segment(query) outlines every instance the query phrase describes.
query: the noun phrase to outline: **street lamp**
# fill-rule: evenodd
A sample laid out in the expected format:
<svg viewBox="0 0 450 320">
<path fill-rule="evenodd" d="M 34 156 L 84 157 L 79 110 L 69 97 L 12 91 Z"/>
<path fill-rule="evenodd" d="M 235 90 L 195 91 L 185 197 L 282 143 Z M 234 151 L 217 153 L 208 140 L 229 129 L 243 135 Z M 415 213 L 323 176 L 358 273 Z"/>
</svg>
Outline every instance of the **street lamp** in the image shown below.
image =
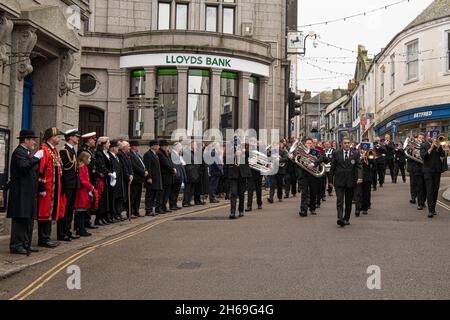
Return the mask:
<svg viewBox="0 0 450 320">
<path fill-rule="evenodd" d="M 319 38 L 319 36 L 316 32 L 312 31 L 311 31 L 304 37 L 303 46 L 303 51 L 298 53 L 301 56 L 305 56 L 306 52 L 306 41 L 308 37 L 314 38 L 313 43 L 313 47 L 315 48 L 319 47 L 318 46 L 317 38 Z"/>
</svg>

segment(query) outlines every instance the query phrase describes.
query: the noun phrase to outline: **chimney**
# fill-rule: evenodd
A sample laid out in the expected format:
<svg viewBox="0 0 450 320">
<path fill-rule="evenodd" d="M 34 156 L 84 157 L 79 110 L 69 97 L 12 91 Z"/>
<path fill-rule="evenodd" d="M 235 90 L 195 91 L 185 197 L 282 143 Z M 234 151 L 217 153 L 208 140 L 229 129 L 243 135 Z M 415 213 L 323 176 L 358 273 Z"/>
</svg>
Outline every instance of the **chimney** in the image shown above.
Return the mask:
<svg viewBox="0 0 450 320">
<path fill-rule="evenodd" d="M 304 91 L 303 101 L 305 101 L 311 99 L 311 92 L 309 91 Z"/>
<path fill-rule="evenodd" d="M 356 86 L 356 84 L 354 80 L 352 78 L 350 81 L 349 79 L 348 86 L 348 90 L 349 92 L 353 91 L 353 90 Z"/>
</svg>

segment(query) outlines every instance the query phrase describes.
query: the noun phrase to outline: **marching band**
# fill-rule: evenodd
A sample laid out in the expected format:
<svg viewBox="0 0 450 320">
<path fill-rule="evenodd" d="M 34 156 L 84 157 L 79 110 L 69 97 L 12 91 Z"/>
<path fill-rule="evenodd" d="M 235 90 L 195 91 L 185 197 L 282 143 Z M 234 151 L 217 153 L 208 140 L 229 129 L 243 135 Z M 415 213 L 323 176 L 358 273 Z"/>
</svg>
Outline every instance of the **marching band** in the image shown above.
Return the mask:
<svg viewBox="0 0 450 320">
<path fill-rule="evenodd" d="M 214 142 L 209 146 L 195 142 L 186 147 L 177 141 L 171 148 L 168 140 L 151 141 L 147 152 L 141 157 L 138 141 L 111 140 L 107 137 L 97 137 L 95 132 L 81 135 L 77 128 L 62 133 L 56 128 L 48 128 L 43 135 L 36 150 L 37 138 L 33 131 L 23 130 L 18 138 L 19 144 L 11 158 L 11 179 L 8 183 L 9 195 L 8 218 L 12 219 L 10 252 L 16 254 L 29 254 L 38 250 L 31 246 L 33 220 L 38 219 L 38 246 L 55 248 L 63 241 L 69 241 L 92 235 L 87 230 L 138 217 L 143 190 L 145 187 L 145 216 L 154 216 L 194 206 L 204 206 L 208 197 L 211 204 L 224 197 L 230 200 L 230 219 L 236 219 L 253 210 L 253 201 L 255 193 L 258 210 L 263 208 L 262 193 L 264 184 L 269 190 L 268 203 L 274 204 L 275 190 L 279 202 L 284 198 L 301 193 L 299 216 L 316 215 L 321 203 L 336 192 L 337 223 L 341 228 L 350 225 L 350 217 L 355 204 L 355 216 L 366 215 L 371 208 L 371 193 L 385 183 L 385 171 L 389 168 L 392 182 L 396 184 L 399 173 L 406 184 L 405 164 L 410 178 L 410 204 L 417 204 L 417 210 L 423 210 L 427 202 L 430 219 L 435 216 L 441 173 L 447 170 L 447 139 L 442 135 L 421 134 L 396 145 L 389 135 L 378 137 L 371 143 L 366 138 L 358 144 L 345 137 L 340 147 L 333 141 L 321 141 L 311 138 L 283 140 L 266 148 L 261 141 L 250 139 L 247 143 L 236 140 L 224 144 Z M 57 241 L 52 240 L 52 220 L 57 222 Z M 212 163 L 205 163 L 204 154 L 211 155 Z M 65 143 L 58 153 L 61 136 L 64 136 Z M 230 163 L 227 157 L 230 153 L 234 160 Z M 83 143 L 76 152 L 80 139 Z M 265 148 L 267 153 L 257 151 Z"/>
</svg>

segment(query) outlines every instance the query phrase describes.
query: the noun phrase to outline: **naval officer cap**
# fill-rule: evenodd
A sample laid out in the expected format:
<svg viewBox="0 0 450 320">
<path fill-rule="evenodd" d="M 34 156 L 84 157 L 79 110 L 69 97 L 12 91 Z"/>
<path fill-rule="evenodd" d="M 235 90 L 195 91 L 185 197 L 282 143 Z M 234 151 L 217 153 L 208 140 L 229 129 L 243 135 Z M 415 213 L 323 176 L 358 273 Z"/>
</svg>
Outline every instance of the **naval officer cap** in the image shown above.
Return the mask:
<svg viewBox="0 0 450 320">
<path fill-rule="evenodd" d="M 87 133 L 81 136 L 81 138 L 87 140 L 92 139 L 96 139 L 96 132 L 89 132 L 91 133 Z"/>
<path fill-rule="evenodd" d="M 66 139 L 72 136 L 76 136 L 80 137 L 79 130 L 77 129 L 69 129 L 71 130 L 67 130 L 64 134 L 64 135 Z"/>
</svg>

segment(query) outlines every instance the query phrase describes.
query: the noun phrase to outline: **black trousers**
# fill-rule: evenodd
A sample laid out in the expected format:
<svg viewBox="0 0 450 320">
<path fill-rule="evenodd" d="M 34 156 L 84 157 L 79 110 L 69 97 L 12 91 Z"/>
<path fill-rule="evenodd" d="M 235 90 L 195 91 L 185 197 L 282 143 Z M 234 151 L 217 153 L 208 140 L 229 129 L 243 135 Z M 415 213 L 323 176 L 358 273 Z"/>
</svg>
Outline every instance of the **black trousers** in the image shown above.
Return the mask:
<svg viewBox="0 0 450 320">
<path fill-rule="evenodd" d="M 12 250 L 23 248 L 27 248 L 29 244 L 32 237 L 33 225 L 34 220 L 30 218 L 13 218 L 11 224 L 10 248 Z"/>
<path fill-rule="evenodd" d="M 392 182 L 396 181 L 394 179 L 395 170 L 394 165 L 394 159 L 389 159 L 391 160 L 386 160 L 386 165 L 385 167 L 386 169 L 389 168 L 390 173 L 392 181 Z"/>
<path fill-rule="evenodd" d="M 283 190 L 284 174 L 277 174 L 274 176 L 272 176 L 272 184 L 270 188 L 269 197 L 272 201 L 274 198 L 275 190 L 277 190 L 277 195 L 278 199 L 282 199 L 283 197 Z"/>
<path fill-rule="evenodd" d="M 38 221 L 38 243 L 41 244 L 48 243 L 46 242 L 51 241 L 51 237 L 52 221 Z"/>
<path fill-rule="evenodd" d="M 57 236 L 60 237 L 70 236 L 72 234 L 71 229 L 73 221 L 74 215 L 74 209 L 76 193 L 77 189 L 67 189 L 63 192 L 65 192 L 66 200 L 66 207 L 65 214 L 64 218 L 59 218 L 57 224 Z"/>
<path fill-rule="evenodd" d="M 331 172 L 327 172 L 326 175 L 326 177 L 327 191 L 330 196 L 333 190 L 333 187 L 331 183 L 330 182 L 332 181 Z"/>
<path fill-rule="evenodd" d="M 410 187 L 411 199 L 414 200 L 418 199 L 417 200 L 418 205 L 423 206 L 425 205 L 425 203 L 427 196 L 426 186 L 424 176 L 423 174 L 413 174 L 411 175 L 410 176 Z"/>
<path fill-rule="evenodd" d="M 362 183 L 357 185 L 356 190 L 356 212 L 367 211 L 371 205 L 371 185 L 372 185 L 371 181 L 365 181 Z"/>
<path fill-rule="evenodd" d="M 163 190 L 161 191 L 159 195 L 160 197 L 159 204 L 160 202 L 160 209 L 163 210 L 168 210 L 167 205 L 169 201 L 170 196 L 172 187 L 172 184 L 168 184 L 163 186 Z"/>
<path fill-rule="evenodd" d="M 378 170 L 376 166 L 375 166 L 371 169 L 372 185 L 373 189 L 376 190 L 377 186 L 377 172 Z"/>
<path fill-rule="evenodd" d="M 194 189 L 194 202 L 195 204 L 199 204 L 201 202 L 202 188 L 202 179 L 200 179 L 200 181 L 196 183 L 195 182 Z"/>
<path fill-rule="evenodd" d="M 312 211 L 316 211 L 317 197 L 318 193 L 319 179 L 316 178 L 308 174 L 305 174 L 300 181 L 301 183 L 301 198 L 300 211 L 307 214 L 308 208 Z"/>
<path fill-rule="evenodd" d="M 190 204 L 192 199 L 192 195 L 195 189 L 195 184 L 193 183 L 185 183 L 184 188 L 183 204 Z"/>
<path fill-rule="evenodd" d="M 146 189 L 145 200 L 145 208 L 146 212 L 153 212 L 153 208 L 154 208 L 159 211 L 160 209 L 160 200 L 161 196 L 160 195 L 162 191 L 163 190 L 160 190 Z"/>
<path fill-rule="evenodd" d="M 239 198 L 239 205 L 238 207 L 239 213 L 243 213 L 244 211 L 245 192 L 246 186 L 246 179 L 244 178 L 240 178 L 238 179 L 231 179 L 229 180 L 230 188 L 230 196 L 231 204 L 230 211 L 231 215 L 235 215 L 236 211 L 237 201 Z"/>
<path fill-rule="evenodd" d="M 258 174 L 254 174 L 252 171 L 252 177 L 247 180 L 248 188 L 248 195 L 247 206 L 248 208 L 252 208 L 253 200 L 254 193 L 256 192 L 257 204 L 258 206 L 262 206 L 262 175 Z"/>
<path fill-rule="evenodd" d="M 426 187 L 426 191 L 428 207 L 429 212 L 432 213 L 436 212 L 436 206 L 440 184 L 441 173 L 424 173 L 424 178 Z"/>
<path fill-rule="evenodd" d="M 178 178 L 176 178 L 174 179 L 174 183 L 172 186 L 171 193 L 169 198 L 169 202 L 170 208 L 178 207 L 177 206 L 178 198 L 181 188 L 182 183 L 182 179 Z"/>
<path fill-rule="evenodd" d="M 395 181 L 396 183 L 399 172 L 401 172 L 403 181 L 406 182 L 405 164 L 406 163 L 402 162 L 395 161 L 394 172 L 394 183 Z"/>
<path fill-rule="evenodd" d="M 219 182 L 221 177 L 219 176 L 210 176 L 209 179 L 209 200 L 211 201 L 215 199 L 218 189 Z"/>
<path fill-rule="evenodd" d="M 143 184 L 141 183 L 132 183 L 131 186 L 131 205 L 132 215 L 138 216 L 139 214 L 140 207 L 142 194 Z"/>
<path fill-rule="evenodd" d="M 289 196 L 290 193 L 295 196 L 297 193 L 297 177 L 295 173 L 296 172 L 290 172 L 285 175 L 284 179 L 285 195 L 288 196 Z"/>
<path fill-rule="evenodd" d="M 380 185 L 383 185 L 385 180 L 386 163 L 377 163 L 377 169 L 378 181 Z"/>
<path fill-rule="evenodd" d="M 321 200 L 325 198 L 326 186 L 326 176 L 324 176 L 320 178 L 316 178 L 318 181 L 318 186 L 316 202 L 317 202 L 318 206 L 320 206 L 321 202 Z"/>
<path fill-rule="evenodd" d="M 354 192 L 354 188 L 342 187 L 335 187 L 336 191 L 337 201 L 337 218 L 341 220 L 343 219 L 349 221 L 351 215 L 352 207 L 352 203 Z M 345 214 L 344 216 L 344 212 L 345 210 Z"/>
</svg>

